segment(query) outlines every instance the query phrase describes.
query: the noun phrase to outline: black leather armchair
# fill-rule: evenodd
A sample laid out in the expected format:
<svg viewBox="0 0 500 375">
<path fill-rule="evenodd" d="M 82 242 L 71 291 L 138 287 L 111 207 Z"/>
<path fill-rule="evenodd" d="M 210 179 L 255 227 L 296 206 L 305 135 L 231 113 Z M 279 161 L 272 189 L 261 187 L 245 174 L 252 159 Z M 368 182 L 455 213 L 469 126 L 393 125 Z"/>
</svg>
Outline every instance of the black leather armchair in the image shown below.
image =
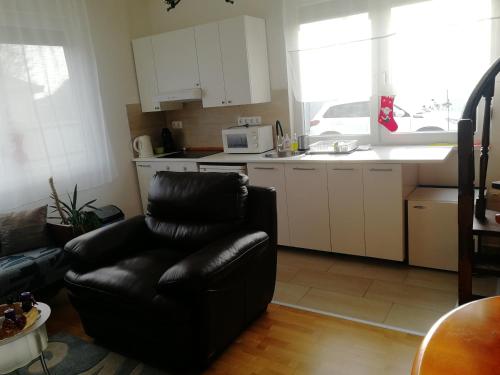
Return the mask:
<svg viewBox="0 0 500 375">
<path fill-rule="evenodd" d="M 68 243 L 65 248 L 71 257 L 72 265 L 65 278 L 70 299 L 79 313 L 87 334 L 116 348 L 156 356 L 176 364 L 196 363 L 205 365 L 233 341 L 242 330 L 265 310 L 273 295 L 276 275 L 276 197 L 274 189 L 248 186 L 248 177 L 237 174 L 160 172 L 154 177 L 149 194 L 148 214 L 117 223 L 79 237 Z"/>
</svg>

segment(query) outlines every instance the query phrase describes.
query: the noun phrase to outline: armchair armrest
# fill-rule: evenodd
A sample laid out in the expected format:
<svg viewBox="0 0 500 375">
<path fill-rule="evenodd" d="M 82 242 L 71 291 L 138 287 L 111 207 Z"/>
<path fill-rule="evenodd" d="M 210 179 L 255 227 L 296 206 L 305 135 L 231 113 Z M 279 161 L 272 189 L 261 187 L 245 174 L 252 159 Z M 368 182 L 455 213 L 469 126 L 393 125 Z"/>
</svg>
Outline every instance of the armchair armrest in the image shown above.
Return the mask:
<svg viewBox="0 0 500 375">
<path fill-rule="evenodd" d="M 157 287 L 158 291 L 166 293 L 173 291 L 201 291 L 206 288 L 209 282 L 230 272 L 243 262 L 253 252 L 269 246 L 269 237 L 264 231 L 244 230 L 227 236 L 208 245 L 196 252 L 185 258 L 178 263 L 167 270 L 162 276 Z"/>
<path fill-rule="evenodd" d="M 148 229 L 146 225 L 144 216 L 141 215 L 103 227 L 75 238 L 67 243 L 64 248 L 72 260 L 73 265 L 79 268 L 88 268 L 99 264 L 114 257 L 119 254 L 131 249 L 133 244 L 136 244 L 140 240 L 144 241 L 148 233 Z"/>
<path fill-rule="evenodd" d="M 253 186 L 248 186 L 247 218 L 247 227 L 256 230 L 263 231 L 268 234 L 271 244 L 277 247 L 277 211 L 276 192 L 275 188 L 269 188 Z"/>
</svg>

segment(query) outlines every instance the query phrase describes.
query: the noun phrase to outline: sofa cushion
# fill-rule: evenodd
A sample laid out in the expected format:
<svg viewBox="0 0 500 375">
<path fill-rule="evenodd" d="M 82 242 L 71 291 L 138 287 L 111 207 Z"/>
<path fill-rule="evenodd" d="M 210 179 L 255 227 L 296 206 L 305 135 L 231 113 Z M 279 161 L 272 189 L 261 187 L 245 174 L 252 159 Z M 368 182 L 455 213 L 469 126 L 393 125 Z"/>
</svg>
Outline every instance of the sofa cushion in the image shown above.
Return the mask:
<svg viewBox="0 0 500 375">
<path fill-rule="evenodd" d="M 64 276 L 69 269 L 69 261 L 63 249 L 58 247 L 46 247 L 33 250 L 23 253 L 24 256 L 34 261 L 36 266 L 36 273 L 33 277 L 35 285 L 49 285 L 63 280 Z"/>
<path fill-rule="evenodd" d="M 0 258 L 0 303 L 5 302 L 6 297 L 16 297 L 21 292 L 31 290 L 33 275 L 36 271 L 36 265 L 33 260 L 20 254 Z"/>
<path fill-rule="evenodd" d="M 4 298 L 10 296 L 15 296 L 24 291 L 36 291 L 43 287 L 62 280 L 69 267 L 68 263 L 62 248 L 52 247 L 46 247 L 33 250 L 20 254 L 16 254 L 0 258 L 0 295 Z"/>
<path fill-rule="evenodd" d="M 187 310 L 173 301 L 166 300 L 157 294 L 156 286 L 163 273 L 169 268 L 180 260 L 184 256 L 182 252 L 169 249 L 153 249 L 141 252 L 100 268 L 84 273 L 79 273 L 71 270 L 65 275 L 65 280 L 73 293 L 78 293 L 79 298 L 87 299 L 93 302 L 96 308 L 110 309 L 124 313 L 138 313 L 142 315 L 146 312 L 154 311 L 167 314 L 178 319 L 185 319 Z"/>
<path fill-rule="evenodd" d="M 43 206 L 35 209 L 11 213 L 0 216 L 0 255 L 5 256 L 25 252 L 25 251 L 49 246 L 51 242 L 47 229 L 46 221 L 47 211 L 47 206 Z"/>
</svg>

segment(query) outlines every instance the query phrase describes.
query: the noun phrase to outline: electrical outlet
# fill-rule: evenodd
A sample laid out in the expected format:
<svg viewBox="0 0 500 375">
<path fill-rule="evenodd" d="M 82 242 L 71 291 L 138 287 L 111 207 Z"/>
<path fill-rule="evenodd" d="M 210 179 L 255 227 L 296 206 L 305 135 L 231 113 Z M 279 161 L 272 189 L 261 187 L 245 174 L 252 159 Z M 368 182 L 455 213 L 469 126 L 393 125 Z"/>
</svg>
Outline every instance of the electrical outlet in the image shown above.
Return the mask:
<svg viewBox="0 0 500 375">
<path fill-rule="evenodd" d="M 175 129 L 181 129 L 183 128 L 183 124 L 182 121 L 172 121 L 172 128 Z"/>
<path fill-rule="evenodd" d="M 242 126 L 245 125 L 258 125 L 262 124 L 262 120 L 261 116 L 254 116 L 252 117 L 238 117 L 238 125 Z"/>
</svg>

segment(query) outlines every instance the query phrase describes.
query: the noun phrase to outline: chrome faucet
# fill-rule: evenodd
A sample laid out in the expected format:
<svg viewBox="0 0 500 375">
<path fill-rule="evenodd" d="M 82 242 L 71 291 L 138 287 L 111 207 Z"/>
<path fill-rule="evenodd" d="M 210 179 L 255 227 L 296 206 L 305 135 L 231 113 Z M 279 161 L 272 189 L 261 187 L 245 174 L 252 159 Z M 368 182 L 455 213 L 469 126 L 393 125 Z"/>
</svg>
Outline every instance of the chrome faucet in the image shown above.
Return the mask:
<svg viewBox="0 0 500 375">
<path fill-rule="evenodd" d="M 276 126 L 276 148 L 277 152 L 283 151 L 283 131 L 282 126 L 279 120 L 277 120 L 276 123 L 275 128 Z"/>
</svg>

